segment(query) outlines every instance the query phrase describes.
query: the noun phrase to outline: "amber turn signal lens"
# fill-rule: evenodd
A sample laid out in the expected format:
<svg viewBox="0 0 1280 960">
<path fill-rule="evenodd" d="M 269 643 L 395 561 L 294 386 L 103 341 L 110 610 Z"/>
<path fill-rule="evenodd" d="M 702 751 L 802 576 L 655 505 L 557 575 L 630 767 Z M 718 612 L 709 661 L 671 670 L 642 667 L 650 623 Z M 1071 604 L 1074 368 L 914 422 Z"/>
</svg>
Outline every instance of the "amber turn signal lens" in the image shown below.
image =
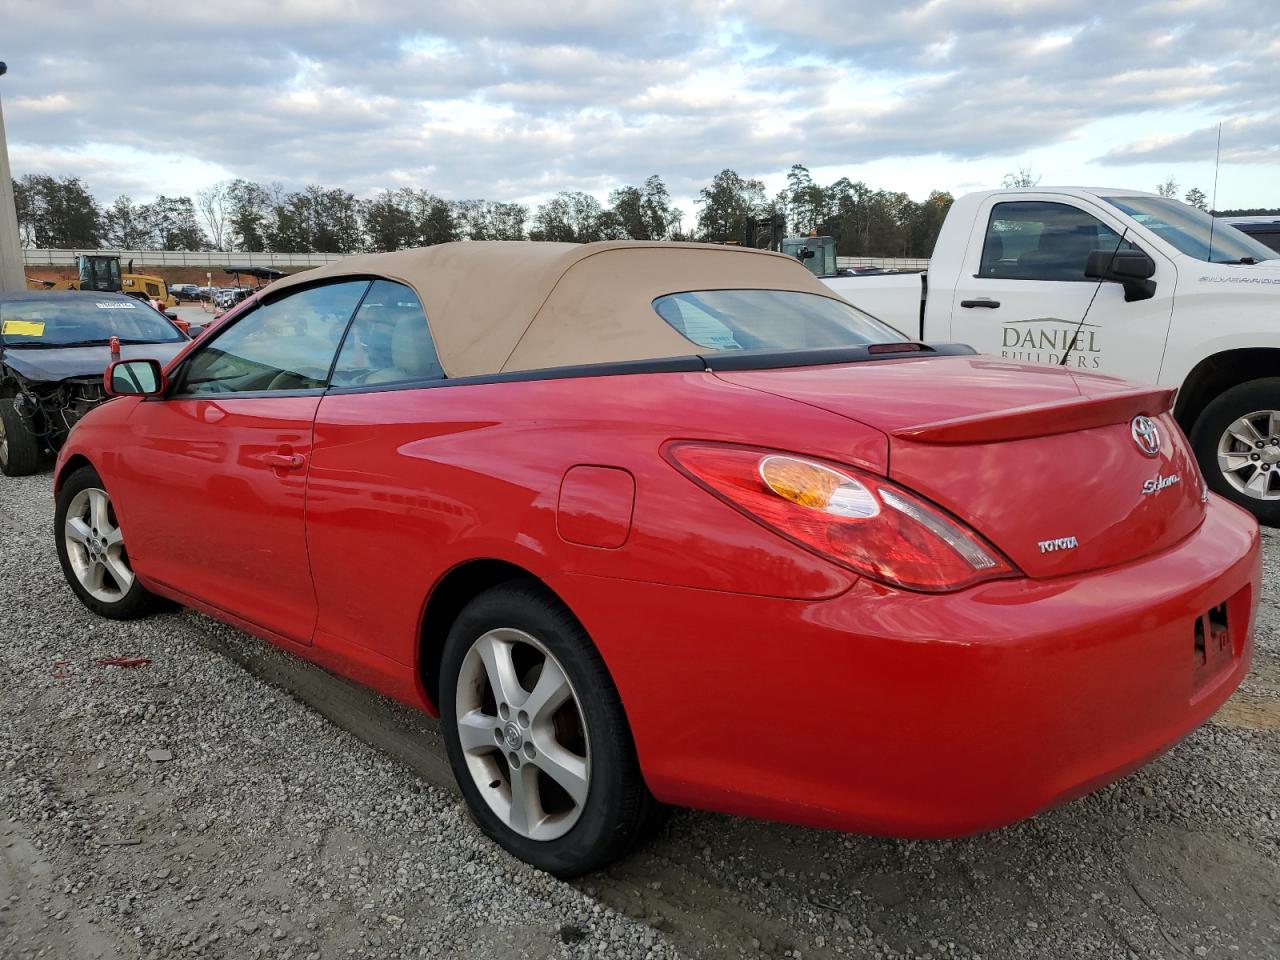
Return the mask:
<svg viewBox="0 0 1280 960">
<path fill-rule="evenodd" d="M 813 462 L 791 457 L 774 455 L 763 458 L 759 465 L 760 476 L 767 488 L 778 496 L 795 504 L 838 516 L 853 519 L 869 518 L 876 515 L 880 508 L 875 496 L 862 484 L 841 472 Z"/>
</svg>

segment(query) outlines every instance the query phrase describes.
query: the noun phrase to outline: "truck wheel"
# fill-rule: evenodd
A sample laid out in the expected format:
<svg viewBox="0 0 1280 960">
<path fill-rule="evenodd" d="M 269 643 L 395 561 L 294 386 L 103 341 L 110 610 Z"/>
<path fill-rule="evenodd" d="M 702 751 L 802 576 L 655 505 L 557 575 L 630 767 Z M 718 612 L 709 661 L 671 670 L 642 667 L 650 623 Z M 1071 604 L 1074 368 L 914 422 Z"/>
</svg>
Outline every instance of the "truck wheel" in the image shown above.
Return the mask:
<svg viewBox="0 0 1280 960">
<path fill-rule="evenodd" d="M 33 474 L 38 470 L 41 458 L 41 444 L 35 435 L 31 433 L 25 421 L 14 407 L 12 398 L 0 398 L 0 469 L 6 476 L 21 476 Z"/>
<path fill-rule="evenodd" d="M 1226 390 L 1207 406 L 1196 421 L 1191 434 L 1192 446 L 1210 488 L 1252 512 L 1262 524 L 1280 527 L 1280 376 L 1249 381 Z"/>
</svg>

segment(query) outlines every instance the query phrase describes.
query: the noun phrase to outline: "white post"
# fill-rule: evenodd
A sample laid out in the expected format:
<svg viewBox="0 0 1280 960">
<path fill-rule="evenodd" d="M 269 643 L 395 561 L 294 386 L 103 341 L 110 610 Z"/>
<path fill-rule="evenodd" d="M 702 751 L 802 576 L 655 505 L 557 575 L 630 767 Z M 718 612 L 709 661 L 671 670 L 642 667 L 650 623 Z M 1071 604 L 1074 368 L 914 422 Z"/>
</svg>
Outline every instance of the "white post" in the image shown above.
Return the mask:
<svg viewBox="0 0 1280 960">
<path fill-rule="evenodd" d="M 2 107 L 0 107 L 0 292 L 24 290 L 26 286 L 24 264 L 20 245 L 15 203 L 4 128 Z M 0 61 L 0 77 L 7 71 L 5 64 Z"/>
</svg>

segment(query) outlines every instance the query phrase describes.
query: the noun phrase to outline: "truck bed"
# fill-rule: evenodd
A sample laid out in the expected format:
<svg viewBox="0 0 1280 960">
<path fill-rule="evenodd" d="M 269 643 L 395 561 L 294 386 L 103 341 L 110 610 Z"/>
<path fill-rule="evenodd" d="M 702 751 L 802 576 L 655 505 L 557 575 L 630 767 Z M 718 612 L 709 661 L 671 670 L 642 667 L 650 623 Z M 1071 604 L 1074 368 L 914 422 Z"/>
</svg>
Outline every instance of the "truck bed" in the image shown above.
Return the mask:
<svg viewBox="0 0 1280 960">
<path fill-rule="evenodd" d="M 925 290 L 926 273 L 902 273 L 896 274 L 824 278 L 823 282 L 840 296 L 863 311 L 913 338 L 921 338 L 921 306 Z"/>
</svg>

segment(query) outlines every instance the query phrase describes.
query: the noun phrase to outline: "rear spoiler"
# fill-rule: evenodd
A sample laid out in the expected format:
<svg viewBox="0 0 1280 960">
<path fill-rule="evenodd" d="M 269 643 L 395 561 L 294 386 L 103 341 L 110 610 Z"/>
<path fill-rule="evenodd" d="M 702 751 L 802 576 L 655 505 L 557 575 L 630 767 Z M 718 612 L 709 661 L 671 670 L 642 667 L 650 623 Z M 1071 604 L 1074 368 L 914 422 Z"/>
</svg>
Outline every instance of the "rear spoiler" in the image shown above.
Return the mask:
<svg viewBox="0 0 1280 960">
<path fill-rule="evenodd" d="M 1158 415 L 1170 410 L 1176 389 L 1143 387 L 1092 397 L 1086 396 L 1024 407 L 992 414 L 975 415 L 897 429 L 891 433 L 894 437 L 919 443 L 951 445 L 1006 441 L 1054 435 L 1125 422 L 1139 415 Z"/>
</svg>

